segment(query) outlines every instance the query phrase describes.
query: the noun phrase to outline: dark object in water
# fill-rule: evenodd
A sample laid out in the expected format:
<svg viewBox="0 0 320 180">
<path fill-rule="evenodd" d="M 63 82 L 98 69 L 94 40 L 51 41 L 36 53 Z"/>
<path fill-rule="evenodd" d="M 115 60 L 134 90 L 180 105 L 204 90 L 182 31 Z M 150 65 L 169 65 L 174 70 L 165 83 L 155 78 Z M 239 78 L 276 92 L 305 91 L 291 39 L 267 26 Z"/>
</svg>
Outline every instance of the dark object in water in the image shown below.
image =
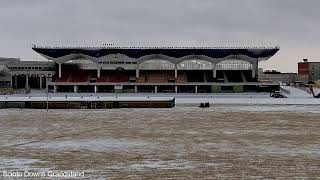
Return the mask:
<svg viewBox="0 0 320 180">
<path fill-rule="evenodd" d="M 202 108 L 209 108 L 210 106 L 209 102 L 205 102 L 207 103 L 200 103 L 199 107 Z"/>
<path fill-rule="evenodd" d="M 287 97 L 283 95 L 278 91 L 273 91 L 270 93 L 270 97 L 277 98 L 287 98 Z"/>
</svg>

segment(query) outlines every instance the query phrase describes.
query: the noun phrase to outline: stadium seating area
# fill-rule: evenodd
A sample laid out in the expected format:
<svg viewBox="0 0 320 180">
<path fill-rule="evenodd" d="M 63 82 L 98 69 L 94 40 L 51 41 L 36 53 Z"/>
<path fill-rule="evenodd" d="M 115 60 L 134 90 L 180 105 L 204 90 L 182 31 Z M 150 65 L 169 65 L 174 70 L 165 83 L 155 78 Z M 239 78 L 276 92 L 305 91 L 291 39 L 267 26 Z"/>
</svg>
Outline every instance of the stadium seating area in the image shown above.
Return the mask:
<svg viewBox="0 0 320 180">
<path fill-rule="evenodd" d="M 152 71 L 148 72 L 142 72 L 136 82 L 139 83 L 165 83 L 175 81 L 174 72 L 175 71 Z M 181 77 L 181 81 L 182 80 L 185 78 Z"/>
<path fill-rule="evenodd" d="M 56 75 L 55 79 L 55 82 L 68 82 L 68 80 L 71 74 L 69 73 L 63 73 L 61 77 L 62 78 L 58 78 Z"/>
<path fill-rule="evenodd" d="M 187 77 L 186 72 L 182 71 L 184 72 L 178 72 L 178 74 L 177 78 L 176 83 L 183 83 L 187 82 Z"/>
<path fill-rule="evenodd" d="M 87 82 L 89 81 L 91 76 L 93 76 L 92 72 L 83 70 L 76 70 L 78 71 L 67 72 L 63 72 L 61 78 L 55 77 L 55 82 Z"/>
<path fill-rule="evenodd" d="M 72 74 L 70 76 L 68 81 L 71 82 L 88 82 L 91 76 L 92 75 L 88 72 L 84 71 L 74 71 L 76 72 L 72 72 Z"/>
<path fill-rule="evenodd" d="M 252 73 L 249 69 L 249 71 L 243 71 L 243 73 L 245 77 L 247 82 L 253 82 L 258 81 L 254 78 L 252 78 Z"/>
<path fill-rule="evenodd" d="M 242 76 L 241 75 L 241 71 L 225 71 L 227 78 L 229 82 L 243 82 Z"/>
<path fill-rule="evenodd" d="M 129 77 L 126 73 L 112 72 L 102 72 L 100 76 L 100 78 L 97 78 L 97 82 L 118 82 L 116 83 L 121 82 L 127 82 L 129 81 Z"/>
<path fill-rule="evenodd" d="M 201 71 L 187 71 L 186 73 L 188 82 L 204 82 L 204 75 L 202 74 L 205 74 Z"/>
<path fill-rule="evenodd" d="M 134 74 L 127 71 L 101 71 L 100 78 L 96 78 L 96 72 L 92 71 L 82 70 L 74 70 L 72 71 L 62 73 L 62 78 L 55 78 L 55 82 L 89 82 L 93 78 L 97 80 L 93 82 L 105 82 L 118 83 L 125 82 L 148 83 L 162 83 L 175 82 L 177 83 L 194 82 L 250 82 L 255 80 L 251 78 L 251 71 L 217 71 L 217 77 L 213 79 L 212 71 L 178 71 L 178 75 L 176 79 L 174 76 L 174 71 L 141 71 L 137 79 Z"/>
</svg>

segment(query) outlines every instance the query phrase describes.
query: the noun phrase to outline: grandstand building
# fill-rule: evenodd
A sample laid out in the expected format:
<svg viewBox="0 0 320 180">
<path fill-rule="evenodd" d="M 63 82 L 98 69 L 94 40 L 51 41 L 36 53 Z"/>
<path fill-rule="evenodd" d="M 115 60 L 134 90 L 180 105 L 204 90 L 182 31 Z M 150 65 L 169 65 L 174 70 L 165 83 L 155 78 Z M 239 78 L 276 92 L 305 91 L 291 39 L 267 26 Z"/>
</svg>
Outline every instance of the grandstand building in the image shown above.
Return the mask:
<svg viewBox="0 0 320 180">
<path fill-rule="evenodd" d="M 48 60 L 46 61 L 20 61 L 19 59 L 5 58 L 0 58 L 0 87 L 7 88 L 16 91 L 35 89 L 47 89 L 54 92 L 70 92 L 109 93 L 133 93 L 137 92 L 160 93 L 208 93 L 231 92 L 266 92 L 279 88 L 279 84 L 272 82 L 258 82 L 258 62 L 267 60 L 277 53 L 279 47 L 267 48 L 227 48 L 205 47 L 92 47 L 42 47 L 34 46 L 32 49 Z"/>
</svg>

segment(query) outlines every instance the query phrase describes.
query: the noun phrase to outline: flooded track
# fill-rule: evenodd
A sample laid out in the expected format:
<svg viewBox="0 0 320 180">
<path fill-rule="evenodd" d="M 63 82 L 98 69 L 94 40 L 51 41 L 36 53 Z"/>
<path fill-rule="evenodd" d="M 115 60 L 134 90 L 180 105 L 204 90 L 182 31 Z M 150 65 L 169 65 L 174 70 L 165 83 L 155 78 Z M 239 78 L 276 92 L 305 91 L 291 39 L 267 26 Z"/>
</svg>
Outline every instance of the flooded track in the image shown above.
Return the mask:
<svg viewBox="0 0 320 180">
<path fill-rule="evenodd" d="M 299 178 L 320 178 L 320 106 L 274 105 L 247 106 L 225 105 L 203 109 L 191 107 L 179 107 L 171 109 L 129 109 L 91 110 L 51 110 L 47 112 L 43 110 L 13 109 L 0 109 L 0 171 L 19 170 L 41 171 L 56 170 L 82 170 L 86 173 L 84 178 L 97 179 L 162 179 L 166 178 L 181 179 L 225 179 L 240 178 L 249 179 L 282 178 L 286 179 Z"/>
</svg>

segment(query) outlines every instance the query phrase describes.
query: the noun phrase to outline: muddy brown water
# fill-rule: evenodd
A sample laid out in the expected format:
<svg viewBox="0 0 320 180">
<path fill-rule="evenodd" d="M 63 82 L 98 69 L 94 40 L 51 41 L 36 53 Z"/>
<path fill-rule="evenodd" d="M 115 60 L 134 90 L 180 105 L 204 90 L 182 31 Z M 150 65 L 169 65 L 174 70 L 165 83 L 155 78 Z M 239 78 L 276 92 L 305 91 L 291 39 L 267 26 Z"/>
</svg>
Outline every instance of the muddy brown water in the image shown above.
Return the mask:
<svg viewBox="0 0 320 180">
<path fill-rule="evenodd" d="M 11 109 L 0 109 L 0 171 L 20 171 L 24 170 L 37 171 L 60 170 L 77 170 L 86 172 L 84 179 L 236 179 L 265 179 L 320 178 L 320 116 L 319 107 L 313 106 L 223 106 L 204 109 L 189 107 L 181 107 L 170 109 L 115 109 L 94 111 L 90 110 L 51 110 L 47 112 L 43 110 Z"/>
</svg>

